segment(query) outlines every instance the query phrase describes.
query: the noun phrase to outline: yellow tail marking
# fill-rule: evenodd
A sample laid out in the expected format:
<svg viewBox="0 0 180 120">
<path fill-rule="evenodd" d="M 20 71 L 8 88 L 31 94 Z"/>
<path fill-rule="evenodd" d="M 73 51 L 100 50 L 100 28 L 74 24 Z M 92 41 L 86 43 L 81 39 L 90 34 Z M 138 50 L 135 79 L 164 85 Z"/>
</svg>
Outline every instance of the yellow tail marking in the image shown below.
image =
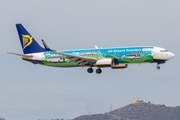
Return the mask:
<svg viewBox="0 0 180 120">
<path fill-rule="evenodd" d="M 23 50 L 32 43 L 32 38 L 34 38 L 29 36 L 31 35 L 22 35 L 23 45 Z"/>
</svg>

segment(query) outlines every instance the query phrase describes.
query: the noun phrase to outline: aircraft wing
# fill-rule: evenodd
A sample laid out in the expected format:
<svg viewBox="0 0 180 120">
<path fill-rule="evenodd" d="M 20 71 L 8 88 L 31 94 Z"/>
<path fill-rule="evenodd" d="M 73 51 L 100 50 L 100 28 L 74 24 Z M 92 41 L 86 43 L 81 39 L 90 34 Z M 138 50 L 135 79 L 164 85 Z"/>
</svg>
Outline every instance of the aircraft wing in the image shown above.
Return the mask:
<svg viewBox="0 0 180 120">
<path fill-rule="evenodd" d="M 55 53 L 66 56 L 68 59 L 71 58 L 76 58 L 80 59 L 85 60 L 96 62 L 98 60 L 95 58 L 93 58 L 81 56 L 73 55 L 65 53 L 54 51 L 52 50 L 51 52 Z"/>
<path fill-rule="evenodd" d="M 69 62 L 74 61 L 77 63 L 75 64 L 81 63 L 82 64 L 93 63 L 97 61 L 99 59 L 87 57 L 74 55 L 60 52 L 55 51 L 50 49 L 47 45 L 43 39 L 42 41 L 46 50 L 54 53 L 66 56 L 67 59 L 68 57 L 69 61 Z"/>
</svg>

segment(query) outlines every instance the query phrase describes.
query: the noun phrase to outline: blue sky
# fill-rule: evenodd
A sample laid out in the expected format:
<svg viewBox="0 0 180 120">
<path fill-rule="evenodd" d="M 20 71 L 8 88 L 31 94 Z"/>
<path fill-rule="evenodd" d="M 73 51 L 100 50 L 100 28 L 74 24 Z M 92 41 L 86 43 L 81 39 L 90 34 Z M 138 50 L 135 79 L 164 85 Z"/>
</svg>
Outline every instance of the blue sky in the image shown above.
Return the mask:
<svg viewBox="0 0 180 120">
<path fill-rule="evenodd" d="M 87 107 L 93 107 L 92 113 L 100 113 L 109 112 L 111 103 L 113 110 L 124 106 L 131 103 L 133 98 L 138 97 L 146 102 L 150 101 L 155 104 L 164 104 L 168 106 L 178 106 L 180 99 L 179 93 L 180 89 L 179 59 L 180 27 L 180 9 L 178 0 L 171 1 L 165 0 L 154 0 L 148 1 L 140 0 L 136 1 L 128 0 L 124 1 L 120 0 L 93 0 L 89 1 L 77 0 L 62 1 L 64 0 L 15 0 L 8 0 L 4 1 L 0 1 L 0 13 L 1 17 L 0 28 L 0 34 L 1 38 L 0 43 L 1 66 L 0 71 L 0 117 L 4 117 L 8 120 L 29 120 L 63 118 L 74 118 L 81 115 L 88 114 Z M 22 53 L 22 51 L 15 25 L 17 23 L 22 23 L 33 35 L 40 43 L 43 38 L 51 48 L 59 50 L 93 48 L 95 44 L 99 47 L 146 46 L 157 46 L 165 48 L 174 53 L 176 57 L 161 66 L 161 70 L 156 70 L 156 64 L 133 65 L 129 65 L 127 69 L 121 70 L 103 69 L 102 75 L 92 74 L 88 74 L 86 68 L 56 68 L 36 65 L 23 61 L 20 57 L 7 54 L 4 52 L 9 52 Z"/>
</svg>

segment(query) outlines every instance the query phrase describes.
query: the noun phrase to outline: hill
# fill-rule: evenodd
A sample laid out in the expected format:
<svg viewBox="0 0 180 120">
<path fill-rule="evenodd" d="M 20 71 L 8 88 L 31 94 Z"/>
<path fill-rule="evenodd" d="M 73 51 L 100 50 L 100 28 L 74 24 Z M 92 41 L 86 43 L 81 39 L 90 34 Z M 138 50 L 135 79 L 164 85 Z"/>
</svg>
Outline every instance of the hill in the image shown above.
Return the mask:
<svg viewBox="0 0 180 120">
<path fill-rule="evenodd" d="M 141 102 L 139 103 L 131 104 L 119 109 L 104 114 L 86 115 L 81 116 L 74 119 L 72 120 L 180 120 L 180 106 L 176 107 L 167 107 L 164 105 L 156 105 L 149 103 L 145 103 Z"/>
</svg>

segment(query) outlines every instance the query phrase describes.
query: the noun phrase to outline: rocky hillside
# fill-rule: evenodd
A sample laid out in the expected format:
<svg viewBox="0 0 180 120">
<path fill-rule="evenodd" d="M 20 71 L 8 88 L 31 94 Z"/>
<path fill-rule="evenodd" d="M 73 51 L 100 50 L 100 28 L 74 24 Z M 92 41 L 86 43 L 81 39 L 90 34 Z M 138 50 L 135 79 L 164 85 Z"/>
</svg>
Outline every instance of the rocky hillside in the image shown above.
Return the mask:
<svg viewBox="0 0 180 120">
<path fill-rule="evenodd" d="M 155 105 L 150 103 L 146 103 L 140 102 L 142 103 L 131 104 L 119 109 L 113 111 L 108 113 L 103 114 L 89 115 L 85 115 L 78 117 L 72 120 L 180 120 L 180 106 L 176 107 L 167 107 L 164 105 Z"/>
</svg>

